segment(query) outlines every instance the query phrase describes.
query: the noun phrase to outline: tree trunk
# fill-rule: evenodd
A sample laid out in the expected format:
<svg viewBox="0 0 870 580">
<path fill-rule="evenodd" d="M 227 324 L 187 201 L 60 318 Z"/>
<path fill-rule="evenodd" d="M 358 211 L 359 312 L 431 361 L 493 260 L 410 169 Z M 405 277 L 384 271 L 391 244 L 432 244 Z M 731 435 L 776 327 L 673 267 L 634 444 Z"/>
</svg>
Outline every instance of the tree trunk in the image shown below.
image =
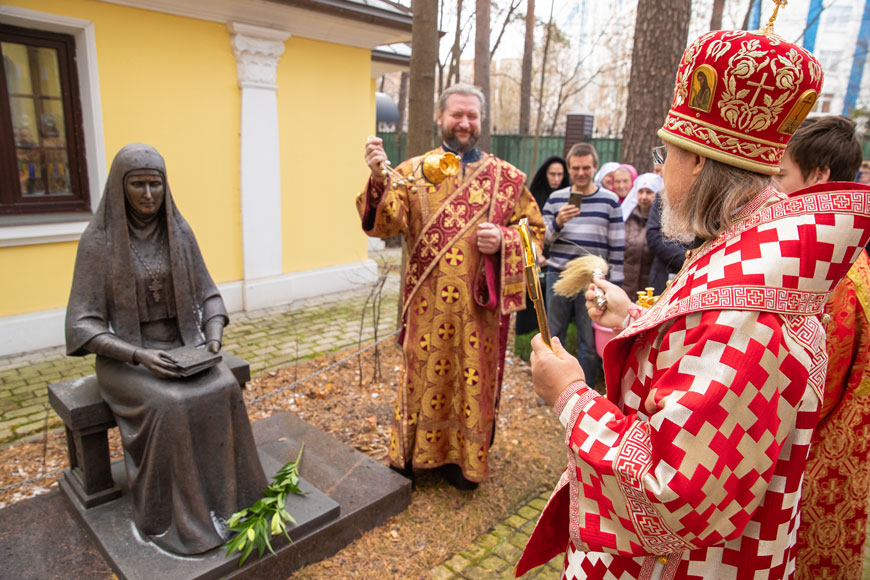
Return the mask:
<svg viewBox="0 0 870 580">
<path fill-rule="evenodd" d="M 722 20 L 725 0 L 714 0 L 712 10 L 710 25 L 710 31 L 720 30 L 722 27 Z"/>
<path fill-rule="evenodd" d="M 528 0 L 527 5 L 527 10 L 525 22 L 525 36 L 520 93 L 520 102 L 519 133 L 524 136 L 530 135 L 531 94 L 534 41 L 535 17 L 535 0 Z"/>
<path fill-rule="evenodd" d="M 633 165 L 642 173 L 652 170 L 651 150 L 660 143 L 656 133 L 661 126 L 672 102 L 674 82 L 681 57 L 686 47 L 691 10 L 691 0 L 639 0 L 635 30 L 627 105 L 627 112 L 622 149 L 622 160 Z M 667 30 L 669 34 L 663 35 L 662 30 Z"/>
<path fill-rule="evenodd" d="M 408 72 L 401 72 L 400 79 L 399 101 L 398 105 L 399 115 L 396 132 L 396 144 L 397 150 L 401 151 L 401 144 L 402 136 L 404 133 L 404 127 L 407 116 L 408 84 L 409 84 L 408 80 L 409 76 Z"/>
<path fill-rule="evenodd" d="M 483 107 L 485 112 L 481 120 L 481 134 L 477 146 L 484 151 L 490 151 L 490 52 L 489 48 L 490 34 L 490 15 L 491 11 L 490 0 L 476 0 L 476 21 L 475 44 L 474 77 L 474 84 L 478 86 L 484 94 L 485 100 Z"/>
<path fill-rule="evenodd" d="M 410 64 L 409 101 L 409 121 L 406 157 L 422 154 L 433 147 L 433 122 L 436 62 L 438 55 L 438 0 L 413 0 L 413 23 L 412 52 Z"/>
</svg>

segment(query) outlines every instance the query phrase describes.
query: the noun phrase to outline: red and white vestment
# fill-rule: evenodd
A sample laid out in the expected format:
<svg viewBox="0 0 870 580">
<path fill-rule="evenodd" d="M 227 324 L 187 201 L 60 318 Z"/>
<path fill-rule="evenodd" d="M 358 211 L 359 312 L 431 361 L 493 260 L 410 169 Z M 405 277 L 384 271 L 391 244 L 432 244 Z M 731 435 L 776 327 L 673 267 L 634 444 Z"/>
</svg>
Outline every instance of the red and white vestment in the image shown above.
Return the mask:
<svg viewBox="0 0 870 580">
<path fill-rule="evenodd" d="M 824 331 L 818 316 L 834 286 L 841 280 L 870 237 L 870 188 L 836 182 L 804 190 L 788 198 L 769 187 L 743 209 L 744 219 L 693 253 L 672 285 L 649 311 L 608 344 L 604 354 L 607 396 L 601 396 L 581 382 L 573 384 L 555 406 L 566 431 L 569 462 L 517 566 L 517 576 L 566 550 L 563 578 L 620 579 L 781 579 L 793 575 L 802 477 L 823 394 L 826 362 Z"/>
</svg>

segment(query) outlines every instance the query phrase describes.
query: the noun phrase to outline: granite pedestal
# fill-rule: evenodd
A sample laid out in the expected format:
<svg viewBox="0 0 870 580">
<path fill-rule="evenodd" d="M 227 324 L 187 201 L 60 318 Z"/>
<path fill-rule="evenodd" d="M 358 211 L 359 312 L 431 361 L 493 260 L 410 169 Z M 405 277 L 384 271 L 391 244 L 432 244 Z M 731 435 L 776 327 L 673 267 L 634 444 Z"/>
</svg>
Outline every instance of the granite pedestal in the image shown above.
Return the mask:
<svg viewBox="0 0 870 580">
<path fill-rule="evenodd" d="M 410 504 L 411 486 L 409 481 L 291 414 L 281 413 L 253 424 L 254 435 L 265 471 L 270 478 L 279 467 L 296 458 L 301 444 L 305 444 L 300 472 L 311 495 L 294 499 L 287 507 L 299 525 L 289 531 L 294 543 L 289 543 L 280 536 L 273 536 L 274 556 L 268 552 L 260 559 L 251 558 L 238 569 L 238 555 L 225 559 L 223 550 L 215 550 L 197 558 L 172 556 L 139 537 L 130 518 L 130 508 L 125 497 L 90 509 L 84 509 L 76 502 L 64 501 L 54 492 L 0 510 L 0 558 L 4 562 L 0 578 L 110 578 L 97 571 L 111 567 L 120 579 L 151 579 L 156 578 L 193 580 L 217 578 L 283 580 L 301 567 L 330 556 L 365 532 L 404 510 Z M 125 483 L 121 461 L 113 465 L 113 475 L 122 489 Z M 105 562 L 94 562 L 97 551 L 105 557 Z"/>
</svg>

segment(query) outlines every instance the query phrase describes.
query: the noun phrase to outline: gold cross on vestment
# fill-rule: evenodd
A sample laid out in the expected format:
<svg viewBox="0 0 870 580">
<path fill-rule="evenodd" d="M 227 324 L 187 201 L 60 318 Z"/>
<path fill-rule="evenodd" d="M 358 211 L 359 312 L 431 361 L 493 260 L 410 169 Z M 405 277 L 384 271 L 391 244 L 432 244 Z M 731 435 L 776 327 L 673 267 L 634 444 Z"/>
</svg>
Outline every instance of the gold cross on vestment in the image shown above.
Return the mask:
<svg viewBox="0 0 870 580">
<path fill-rule="evenodd" d="M 757 87 L 756 91 L 751 100 L 749 104 L 750 107 L 754 107 L 757 98 L 759 94 L 762 89 L 773 89 L 773 86 L 767 86 L 763 84 L 766 79 L 767 73 L 766 71 L 761 78 L 760 82 L 754 83 L 750 81 L 747 81 L 747 85 Z"/>
<path fill-rule="evenodd" d="M 447 206 L 446 209 L 447 216 L 444 223 L 446 227 L 452 227 L 456 225 L 461 228 L 465 225 L 466 221 L 464 215 L 466 210 L 466 206 Z"/>
<path fill-rule="evenodd" d="M 433 232 L 422 238 L 422 246 L 420 254 L 424 258 L 430 255 L 434 256 L 437 252 L 437 244 L 440 239 L 440 234 L 437 232 Z"/>
<path fill-rule="evenodd" d="M 486 200 L 486 193 L 478 181 L 474 181 L 469 187 L 469 199 L 470 203 L 475 204 L 483 204 Z"/>
</svg>

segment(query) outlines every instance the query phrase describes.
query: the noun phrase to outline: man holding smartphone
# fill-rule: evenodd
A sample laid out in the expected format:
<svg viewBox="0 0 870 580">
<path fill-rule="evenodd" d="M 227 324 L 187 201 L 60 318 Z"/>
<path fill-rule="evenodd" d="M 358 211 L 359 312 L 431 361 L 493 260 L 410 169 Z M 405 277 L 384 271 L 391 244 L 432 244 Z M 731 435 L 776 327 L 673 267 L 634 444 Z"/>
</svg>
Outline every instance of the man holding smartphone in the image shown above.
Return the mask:
<svg viewBox="0 0 870 580">
<path fill-rule="evenodd" d="M 610 265 L 609 279 L 616 284 L 623 282 L 623 264 L 625 244 L 625 231 L 619 200 L 615 193 L 595 185 L 593 178 L 598 167 L 598 156 L 593 146 L 587 143 L 577 143 L 570 149 L 567 158 L 568 169 L 572 183 L 570 187 L 555 191 L 549 197 L 542 212 L 546 229 L 545 243 L 550 247 L 546 280 L 548 301 L 548 321 L 552 335 L 563 341 L 572 317 L 577 325 L 578 339 L 577 357 L 590 384 L 594 385 L 601 362 L 595 348 L 593 327 L 585 306 L 585 298 L 581 295 L 573 299 L 553 295 L 552 288 L 568 262 L 574 258 L 588 254 L 595 254 L 605 259 Z"/>
</svg>

